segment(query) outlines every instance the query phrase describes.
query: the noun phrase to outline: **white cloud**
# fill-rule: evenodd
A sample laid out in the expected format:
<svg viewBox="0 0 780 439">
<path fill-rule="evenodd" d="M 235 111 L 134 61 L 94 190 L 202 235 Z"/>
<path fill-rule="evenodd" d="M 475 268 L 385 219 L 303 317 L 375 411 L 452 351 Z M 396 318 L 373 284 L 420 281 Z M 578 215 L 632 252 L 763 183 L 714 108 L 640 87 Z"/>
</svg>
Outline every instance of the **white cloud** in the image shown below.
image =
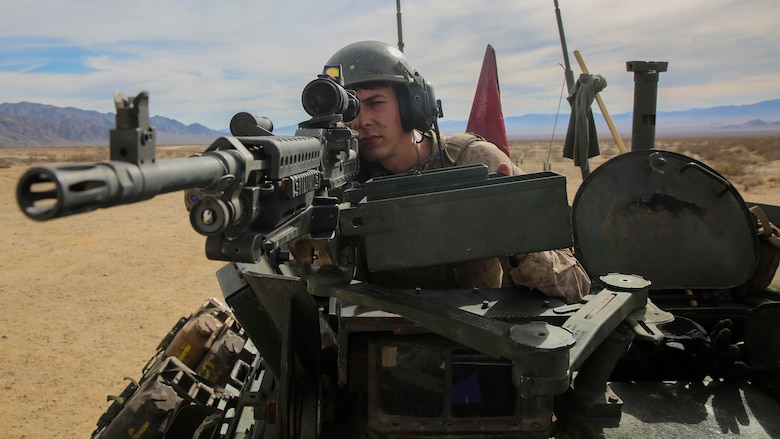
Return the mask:
<svg viewBox="0 0 780 439">
<path fill-rule="evenodd" d="M 143 89 L 150 90 L 152 113 L 218 128 L 226 127 L 232 114 L 242 110 L 270 117 L 278 126 L 295 123 L 306 117 L 300 106 L 300 92 L 335 50 L 356 40 L 377 39 L 393 44 L 397 41 L 395 0 L 280 1 L 276 0 L 211 2 L 200 0 L 181 2 L 144 0 L 126 4 L 101 1 L 60 2 L 51 0 L 5 4 L 0 24 L 0 45 L 28 44 L 27 51 L 41 50 L 41 45 L 82 48 L 86 54 L 80 58 L 92 71 L 76 74 L 30 72 L 43 65 L 39 58 L 25 58 L 24 52 L 14 52 L 11 60 L 0 60 L 0 80 L 4 85 L 3 102 L 29 101 L 113 112 L 112 94 L 117 88 L 131 95 Z M 772 76 L 780 66 L 777 54 L 780 32 L 775 23 L 780 7 L 775 0 L 730 1 L 724 0 L 663 0 L 642 3 L 613 0 L 559 0 L 569 51 L 580 50 L 591 72 L 605 75 L 609 84 L 602 94 L 611 114 L 632 110 L 633 74 L 626 71 L 626 60 L 669 61 L 669 71 L 660 75 L 658 104 L 661 111 L 714 105 L 745 104 L 780 97 L 780 86 Z M 515 0 L 494 0 L 486 4 L 463 0 L 401 0 L 405 52 L 445 102 L 445 116 L 450 119 L 467 119 L 486 44 L 496 48 L 505 115 L 555 112 L 559 103 L 563 75 L 561 50 L 553 2 L 519 2 Z M 575 77 L 579 72 L 574 56 L 570 58 Z M 13 52 L 0 46 L 0 54 Z"/>
</svg>

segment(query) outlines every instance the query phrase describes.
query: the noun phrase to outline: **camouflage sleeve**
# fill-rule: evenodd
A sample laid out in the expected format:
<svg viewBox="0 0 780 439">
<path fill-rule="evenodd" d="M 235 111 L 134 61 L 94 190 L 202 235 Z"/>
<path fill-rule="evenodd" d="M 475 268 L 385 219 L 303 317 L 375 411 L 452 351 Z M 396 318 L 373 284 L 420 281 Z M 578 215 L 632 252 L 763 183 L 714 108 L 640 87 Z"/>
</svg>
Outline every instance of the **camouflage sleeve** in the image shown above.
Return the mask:
<svg viewBox="0 0 780 439">
<path fill-rule="evenodd" d="M 506 163 L 513 171 L 513 176 L 522 173 L 519 168 L 515 166 L 511 159 L 493 144 L 486 141 L 477 141 L 470 144 L 468 148 L 464 149 L 458 158 L 455 164 L 460 165 L 477 164 L 481 163 L 487 165 L 490 172 L 496 172 L 497 168 L 500 163 Z"/>
<path fill-rule="evenodd" d="M 591 282 L 587 274 L 572 252 L 567 249 L 559 249 L 527 254 L 521 262 L 509 272 L 511 278 L 516 284 L 540 290 L 546 295 L 561 298 L 568 303 L 576 303 L 585 295 L 589 293 Z M 478 141 L 470 144 L 458 157 L 456 164 L 461 165 L 479 163 L 487 164 L 490 172 L 495 172 L 499 164 L 505 163 L 511 167 L 513 176 L 523 172 L 497 147 L 486 141 Z"/>
<path fill-rule="evenodd" d="M 571 251 L 566 249 L 550 250 L 527 254 L 517 265 L 510 270 L 509 275 L 516 284 L 538 289 L 547 296 L 562 298 L 566 303 L 575 303 L 581 300 L 583 296 L 589 293 L 591 282 L 589 276 Z"/>
</svg>

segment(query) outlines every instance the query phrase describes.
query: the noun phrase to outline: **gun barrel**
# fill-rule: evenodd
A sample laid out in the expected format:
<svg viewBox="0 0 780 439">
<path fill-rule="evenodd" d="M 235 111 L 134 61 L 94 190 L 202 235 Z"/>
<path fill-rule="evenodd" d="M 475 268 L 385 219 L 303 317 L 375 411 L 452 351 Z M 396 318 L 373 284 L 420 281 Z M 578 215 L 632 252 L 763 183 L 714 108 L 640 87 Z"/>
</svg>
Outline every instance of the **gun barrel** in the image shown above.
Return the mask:
<svg viewBox="0 0 780 439">
<path fill-rule="evenodd" d="M 146 200 L 160 194 L 196 187 L 208 186 L 227 174 L 237 172 L 239 160 L 227 151 L 219 151 L 194 157 L 160 160 L 152 163 L 141 165 L 120 161 L 110 161 L 95 163 L 68 164 L 34 167 L 25 172 L 19 181 L 17 188 L 17 201 L 24 214 L 35 220 L 42 221 L 106 207 Z"/>
</svg>

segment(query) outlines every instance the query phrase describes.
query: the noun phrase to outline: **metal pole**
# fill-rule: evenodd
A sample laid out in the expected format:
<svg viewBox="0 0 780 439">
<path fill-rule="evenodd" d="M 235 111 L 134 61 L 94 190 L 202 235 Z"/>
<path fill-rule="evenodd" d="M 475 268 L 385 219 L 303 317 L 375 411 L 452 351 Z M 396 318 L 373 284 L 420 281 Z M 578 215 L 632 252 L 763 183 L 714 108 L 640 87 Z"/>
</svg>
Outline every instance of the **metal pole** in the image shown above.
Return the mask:
<svg viewBox="0 0 780 439">
<path fill-rule="evenodd" d="M 402 27 L 402 20 L 400 0 L 396 0 L 397 14 L 397 22 L 398 44 L 398 48 L 402 53 L 404 49 Z"/>
<path fill-rule="evenodd" d="M 570 92 L 574 85 L 574 79 L 573 72 L 571 69 L 569 59 L 567 46 L 563 27 L 560 9 L 558 5 L 558 1 L 554 0 L 555 9 L 557 21 L 561 42 L 563 54 L 565 71 L 565 77 L 568 91 Z"/>
<path fill-rule="evenodd" d="M 632 151 L 653 149 L 655 140 L 657 97 L 657 92 L 659 73 L 667 71 L 668 62 L 644 61 L 628 61 L 626 65 L 629 72 L 634 72 L 635 87 L 632 134 Z"/>
</svg>

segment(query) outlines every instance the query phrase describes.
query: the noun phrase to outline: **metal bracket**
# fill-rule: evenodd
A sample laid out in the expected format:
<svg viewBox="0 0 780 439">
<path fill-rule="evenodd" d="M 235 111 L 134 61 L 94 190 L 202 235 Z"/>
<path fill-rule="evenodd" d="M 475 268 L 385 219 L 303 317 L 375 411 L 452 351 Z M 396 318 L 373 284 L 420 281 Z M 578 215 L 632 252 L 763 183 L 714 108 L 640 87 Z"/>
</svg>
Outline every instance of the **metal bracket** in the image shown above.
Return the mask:
<svg viewBox="0 0 780 439">
<path fill-rule="evenodd" d="M 116 128 L 110 130 L 110 160 L 122 161 L 138 165 L 153 164 L 156 160 L 156 130 L 150 124 L 148 99 L 150 94 L 144 90 L 134 97 L 129 97 L 117 90 L 114 94 L 115 107 L 117 111 L 116 118 Z"/>
</svg>

